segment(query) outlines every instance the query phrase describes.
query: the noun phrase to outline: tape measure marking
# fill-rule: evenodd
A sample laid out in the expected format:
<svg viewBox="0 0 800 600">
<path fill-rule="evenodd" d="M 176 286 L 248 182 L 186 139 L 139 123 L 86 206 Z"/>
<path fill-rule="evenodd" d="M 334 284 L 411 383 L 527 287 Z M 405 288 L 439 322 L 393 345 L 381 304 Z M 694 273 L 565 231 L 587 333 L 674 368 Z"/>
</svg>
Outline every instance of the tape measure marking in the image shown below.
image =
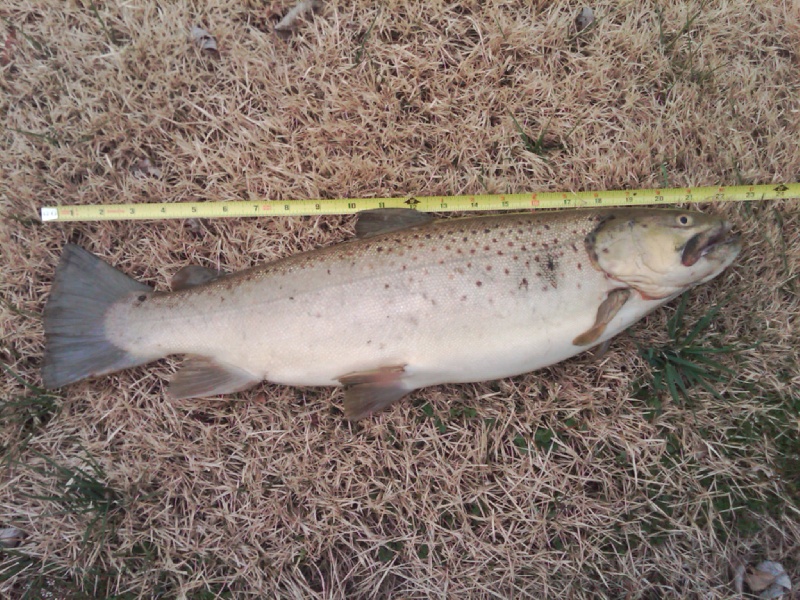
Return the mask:
<svg viewBox="0 0 800 600">
<path fill-rule="evenodd" d="M 45 207 L 41 208 L 41 221 L 161 220 L 166 219 L 321 215 L 352 214 L 360 211 L 379 208 L 410 208 L 425 212 L 530 210 L 535 209 L 605 207 L 689 203 L 745 201 L 792 198 L 800 198 L 800 183 L 739 186 L 715 186 L 683 188 L 619 190 L 571 192 L 536 192 L 520 194 L 496 194 L 449 196 L 412 196 L 389 198 L 290 200 L 224 201 L 67 206 Z"/>
</svg>

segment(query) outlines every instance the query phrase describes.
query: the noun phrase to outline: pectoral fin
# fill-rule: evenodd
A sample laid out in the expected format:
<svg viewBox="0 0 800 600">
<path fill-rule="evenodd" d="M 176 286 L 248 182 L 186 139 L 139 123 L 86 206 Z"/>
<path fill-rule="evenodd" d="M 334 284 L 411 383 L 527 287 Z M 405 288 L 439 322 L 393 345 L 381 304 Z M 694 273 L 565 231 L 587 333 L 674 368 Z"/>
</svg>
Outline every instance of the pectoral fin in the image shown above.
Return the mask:
<svg viewBox="0 0 800 600">
<path fill-rule="evenodd" d="M 609 292 L 606 298 L 601 304 L 598 309 L 595 323 L 592 328 L 577 337 L 573 340 L 573 344 L 577 346 L 585 346 L 590 345 L 600 338 L 604 332 L 607 326 L 616 315 L 630 297 L 631 293 L 630 289 L 617 289 Z"/>
<path fill-rule="evenodd" d="M 197 265 L 189 265 L 179 270 L 173 277 L 171 283 L 171 287 L 173 291 L 183 290 L 189 288 L 213 281 L 221 276 L 221 272 Z"/>
<path fill-rule="evenodd" d="M 339 378 L 340 383 L 346 387 L 345 391 L 344 408 L 346 418 L 351 421 L 359 420 L 390 405 L 412 391 L 402 384 L 402 377 L 405 371 L 404 366 L 392 366 L 367 371 L 350 373 Z"/>
<path fill-rule="evenodd" d="M 366 238 L 381 234 L 426 224 L 436 219 L 432 215 L 405 208 L 368 209 L 359 213 L 356 225 L 356 238 Z"/>
<path fill-rule="evenodd" d="M 170 379 L 169 394 L 176 399 L 216 396 L 241 391 L 251 387 L 262 381 L 262 377 L 253 374 L 231 364 L 223 363 L 207 357 L 197 356 L 188 357 L 182 368 Z"/>
</svg>

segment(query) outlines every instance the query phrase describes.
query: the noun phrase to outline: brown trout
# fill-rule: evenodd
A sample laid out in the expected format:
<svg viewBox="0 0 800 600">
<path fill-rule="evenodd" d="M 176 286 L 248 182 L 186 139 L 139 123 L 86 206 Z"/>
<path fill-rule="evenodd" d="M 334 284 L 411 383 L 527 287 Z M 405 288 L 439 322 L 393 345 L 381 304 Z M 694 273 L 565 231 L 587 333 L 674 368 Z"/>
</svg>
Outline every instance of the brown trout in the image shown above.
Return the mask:
<svg viewBox="0 0 800 600">
<path fill-rule="evenodd" d="M 189 356 L 170 382 L 170 394 L 177 398 L 214 396 L 244 390 L 263 381 L 299 386 L 345 386 L 345 416 L 358 420 L 418 389 L 437 384 L 485 381 L 529 372 L 563 360 L 606 341 L 677 295 L 720 274 L 738 255 L 741 243 L 727 222 L 718 217 L 680 210 L 620 209 L 501 215 L 439 220 L 411 210 L 389 209 L 361 213 L 354 240 L 281 259 L 234 274 L 223 274 L 193 265 L 176 273 L 172 292 L 159 292 L 132 279 L 76 245 L 66 245 L 44 313 L 46 345 L 42 374 L 45 387 L 52 388 L 143 364 L 177 353 Z"/>
</svg>

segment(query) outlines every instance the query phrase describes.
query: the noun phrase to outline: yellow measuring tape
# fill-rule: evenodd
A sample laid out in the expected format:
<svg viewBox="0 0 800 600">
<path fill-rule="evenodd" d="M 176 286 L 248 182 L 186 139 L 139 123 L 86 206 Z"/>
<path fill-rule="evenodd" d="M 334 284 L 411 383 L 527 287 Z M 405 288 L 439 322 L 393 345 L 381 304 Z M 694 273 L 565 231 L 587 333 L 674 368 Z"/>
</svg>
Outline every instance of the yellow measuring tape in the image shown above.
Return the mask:
<svg viewBox="0 0 800 600">
<path fill-rule="evenodd" d="M 425 212 L 516 210 L 629 206 L 687 203 L 744 201 L 793 198 L 800 198 L 800 183 L 672 188 L 569 192 L 543 192 L 449 196 L 411 196 L 388 198 L 289 200 L 222 201 L 42 207 L 41 221 L 161 220 L 168 219 L 350 214 L 365 210 L 381 208 L 410 208 Z"/>
</svg>

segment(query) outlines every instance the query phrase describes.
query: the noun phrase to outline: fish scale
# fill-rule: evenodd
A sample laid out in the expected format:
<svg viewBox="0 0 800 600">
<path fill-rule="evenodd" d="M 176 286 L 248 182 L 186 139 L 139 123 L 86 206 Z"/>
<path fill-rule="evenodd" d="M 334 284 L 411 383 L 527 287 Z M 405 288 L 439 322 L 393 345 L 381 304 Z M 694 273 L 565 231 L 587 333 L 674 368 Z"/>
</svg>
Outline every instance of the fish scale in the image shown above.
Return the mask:
<svg viewBox="0 0 800 600">
<path fill-rule="evenodd" d="M 172 292 L 153 292 L 130 280 L 130 290 L 114 281 L 115 298 L 103 305 L 96 336 L 124 358 L 78 376 L 95 375 L 174 354 L 190 355 L 185 367 L 177 373 L 170 388 L 177 397 L 218 394 L 244 389 L 264 379 L 286 385 L 347 385 L 346 411 L 355 419 L 385 406 L 414 389 L 444 383 L 459 383 L 501 378 L 548 366 L 608 339 L 688 287 L 719 273 L 739 251 L 737 246 L 722 241 L 728 227 L 722 220 L 697 213 L 611 210 L 520 214 L 438 220 L 410 211 L 378 211 L 365 217 L 366 228 L 376 218 L 374 228 L 355 240 L 284 258 L 249 270 L 223 276 L 195 267 L 200 282 Z M 64 309 L 70 268 L 80 278 L 84 273 L 70 263 L 91 260 L 76 251 L 66 252 L 53 289 L 54 308 Z M 702 255 L 694 266 L 682 266 L 679 249 L 686 245 Z M 45 320 L 52 332 L 59 321 L 52 310 Z M 687 213 L 691 226 L 675 221 Z M 50 363 L 57 366 L 56 353 L 49 354 Z M 670 278 L 686 281 L 674 286 Z"/>
</svg>

